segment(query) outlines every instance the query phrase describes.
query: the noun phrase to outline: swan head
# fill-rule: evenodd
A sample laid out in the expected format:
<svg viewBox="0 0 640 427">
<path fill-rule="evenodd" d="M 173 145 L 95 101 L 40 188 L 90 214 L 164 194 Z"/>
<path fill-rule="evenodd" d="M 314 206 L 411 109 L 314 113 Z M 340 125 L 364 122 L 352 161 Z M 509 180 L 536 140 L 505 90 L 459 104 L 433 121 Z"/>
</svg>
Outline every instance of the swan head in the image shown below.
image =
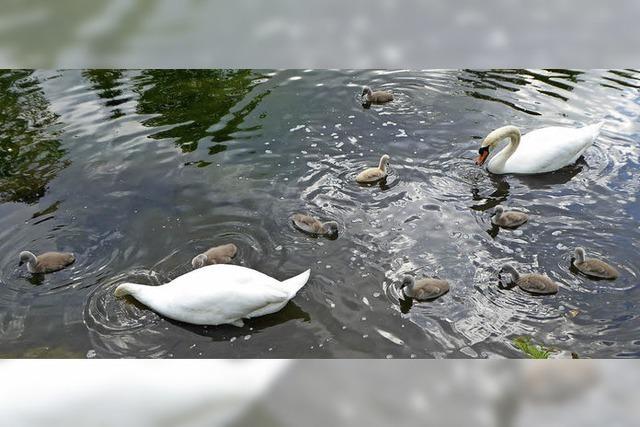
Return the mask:
<svg viewBox="0 0 640 427">
<path fill-rule="evenodd" d="M 479 150 L 478 151 L 479 155 L 474 159 L 476 164 L 476 165 L 481 166 L 484 164 L 490 153 L 490 147 L 492 146 L 481 146 Z"/>
<path fill-rule="evenodd" d="M 502 214 L 504 212 L 504 208 L 502 205 L 498 205 L 495 207 L 494 216 L 495 216 L 499 218 Z"/>
<path fill-rule="evenodd" d="M 407 276 L 404 276 L 399 289 L 402 294 L 407 295 L 407 290 L 406 292 L 405 288 L 409 288 L 410 291 L 414 288 L 415 282 L 414 278 L 410 276 L 406 275 Z"/>
<path fill-rule="evenodd" d="M 386 154 L 384 154 L 381 158 L 380 160 L 379 167 L 381 170 L 386 171 L 386 169 L 389 164 L 390 160 L 390 156 Z"/>
<path fill-rule="evenodd" d="M 19 255 L 19 265 L 21 265 L 25 263 L 29 264 L 34 265 L 38 262 L 36 257 L 32 252 L 28 251 L 21 251 Z"/>
<path fill-rule="evenodd" d="M 501 268 L 500 273 L 507 273 L 511 275 L 513 282 L 517 281 L 520 277 L 520 276 L 517 270 L 510 264 L 507 263 L 503 264 Z"/>
<path fill-rule="evenodd" d="M 515 141 L 519 142 L 521 134 L 518 128 L 510 125 L 511 126 L 505 126 L 497 129 L 488 134 L 482 142 L 478 151 L 479 155 L 475 159 L 476 165 L 480 166 L 484 164 L 492 150 L 504 139 L 508 137 Z"/>
<path fill-rule="evenodd" d="M 586 253 L 585 249 L 581 247 L 577 247 L 574 252 L 575 258 L 577 263 L 582 263 L 585 261 Z"/>
<path fill-rule="evenodd" d="M 114 296 L 119 298 L 127 295 L 131 295 L 134 294 L 135 290 L 139 285 L 138 285 L 131 283 L 123 283 L 116 287 L 115 291 L 114 292 Z"/>
<path fill-rule="evenodd" d="M 362 95 L 360 96 L 364 97 L 366 95 L 371 95 L 372 93 L 372 91 L 370 87 L 368 86 L 364 86 L 363 88 Z"/>
<path fill-rule="evenodd" d="M 327 234 L 331 236 L 337 236 L 338 232 L 338 223 L 335 221 L 328 221 L 323 224 L 324 229 L 327 230 Z"/>
<path fill-rule="evenodd" d="M 200 254 L 193 258 L 191 263 L 193 268 L 195 269 L 200 268 L 206 265 L 207 261 L 207 256 L 204 254 Z"/>
</svg>

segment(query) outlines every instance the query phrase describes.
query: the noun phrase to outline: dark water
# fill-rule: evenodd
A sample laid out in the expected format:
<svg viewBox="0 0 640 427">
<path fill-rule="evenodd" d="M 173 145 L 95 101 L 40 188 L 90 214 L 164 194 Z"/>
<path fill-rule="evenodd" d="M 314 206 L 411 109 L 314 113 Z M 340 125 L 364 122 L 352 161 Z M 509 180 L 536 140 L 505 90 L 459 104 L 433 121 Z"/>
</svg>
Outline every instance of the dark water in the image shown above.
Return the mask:
<svg viewBox="0 0 640 427">
<path fill-rule="evenodd" d="M 97 357 L 520 357 L 511 340 L 525 334 L 552 348 L 574 351 L 584 357 L 640 357 L 640 204 L 637 198 L 640 185 L 640 72 L 632 71 L 278 71 L 101 71 L 2 71 L 0 77 L 0 352 L 3 356 Z M 233 241 L 240 249 L 235 262 L 283 279 L 311 267 L 311 280 L 294 301 L 278 314 L 248 321 L 246 327 L 197 327 L 169 321 L 138 305 L 112 296 L 115 285 L 124 280 L 158 285 L 190 270 L 190 259 L 208 246 Z M 578 126 L 605 120 L 604 133 L 577 164 L 541 177 L 492 176 L 472 163 L 481 138 L 498 126 L 513 124 L 525 131 L 551 125 Z M 414 269 L 450 280 L 452 292 L 432 303 L 400 304 L 392 284 Z M 499 265 L 510 260 L 525 271 L 544 272 L 562 285 L 557 296 L 539 297 L 497 287 Z M 74 251 L 78 260 L 71 268 L 43 277 L 34 277 L 18 266 L 18 252 L 24 249 Z M 622 276 L 614 282 L 593 281 L 570 272 L 571 251 L 579 244 L 618 267 Z M 305 237 L 290 226 L 288 216 L 300 210 L 341 223 L 338 240 Z M 493 207 L 499 203 L 527 211 L 532 219 L 518 231 L 492 230 L 489 217 Z M 376 165 L 382 153 L 390 154 L 392 172 L 385 186 L 360 187 L 352 180 L 363 167 Z M 362 108 L 357 99 L 362 84 L 393 89 L 397 101 L 384 107 Z"/>
</svg>

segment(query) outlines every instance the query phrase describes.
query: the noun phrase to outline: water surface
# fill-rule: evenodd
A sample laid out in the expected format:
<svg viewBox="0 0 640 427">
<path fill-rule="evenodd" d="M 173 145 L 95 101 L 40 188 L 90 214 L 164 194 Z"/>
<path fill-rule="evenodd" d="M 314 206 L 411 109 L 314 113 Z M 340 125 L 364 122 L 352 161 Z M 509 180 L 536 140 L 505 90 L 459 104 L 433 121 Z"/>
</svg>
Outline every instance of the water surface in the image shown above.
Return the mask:
<svg viewBox="0 0 640 427">
<path fill-rule="evenodd" d="M 69 71 L 2 71 L 0 80 L 0 355 L 23 357 L 521 357 L 511 339 L 526 334 L 552 348 L 577 352 L 582 357 L 638 357 L 640 353 L 639 287 L 640 207 L 637 196 L 640 185 L 640 72 L 611 70 L 316 71 L 188 70 L 73 70 Z M 233 241 L 240 249 L 234 262 L 282 279 L 312 268 L 311 282 L 278 314 L 248 321 L 245 328 L 192 326 L 164 319 L 137 303 L 112 297 L 115 286 L 123 280 L 158 285 L 190 270 L 190 259 L 210 246 Z M 472 163 L 480 141 L 491 130 L 509 123 L 525 131 L 552 125 L 579 126 L 605 120 L 603 134 L 577 163 L 558 172 L 537 176 L 493 176 Z M 498 266 L 508 260 L 524 271 L 544 272 L 562 285 L 557 296 L 538 297 L 498 287 Z M 449 279 L 452 290 L 432 303 L 401 303 L 394 287 L 404 273 L 435 275 Z M 40 278 L 19 267 L 17 254 L 24 249 L 74 251 L 78 260 L 71 268 Z M 589 280 L 570 271 L 571 252 L 577 244 L 608 260 L 623 273 L 615 282 Z M 287 217 L 300 210 L 340 222 L 341 232 L 337 240 L 308 237 L 293 229 Z M 490 224 L 490 213 L 498 203 L 529 212 L 530 222 L 517 231 L 496 230 Z M 384 186 L 361 187 L 352 180 L 362 168 L 375 165 L 383 152 L 391 155 L 391 175 Z M 396 102 L 364 109 L 357 100 L 363 84 L 394 90 Z"/>
</svg>

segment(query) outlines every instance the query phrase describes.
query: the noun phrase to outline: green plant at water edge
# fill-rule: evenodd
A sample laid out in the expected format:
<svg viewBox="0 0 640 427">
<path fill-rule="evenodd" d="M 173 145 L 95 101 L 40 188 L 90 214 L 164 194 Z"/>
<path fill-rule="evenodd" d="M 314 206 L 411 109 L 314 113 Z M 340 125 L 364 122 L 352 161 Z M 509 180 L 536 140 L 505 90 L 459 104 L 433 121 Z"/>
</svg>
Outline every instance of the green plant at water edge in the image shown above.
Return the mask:
<svg viewBox="0 0 640 427">
<path fill-rule="evenodd" d="M 535 359 L 548 359 L 550 354 L 549 349 L 532 343 L 530 337 L 521 336 L 523 337 L 518 337 L 513 340 L 513 345 L 524 353 L 530 358 Z"/>
</svg>

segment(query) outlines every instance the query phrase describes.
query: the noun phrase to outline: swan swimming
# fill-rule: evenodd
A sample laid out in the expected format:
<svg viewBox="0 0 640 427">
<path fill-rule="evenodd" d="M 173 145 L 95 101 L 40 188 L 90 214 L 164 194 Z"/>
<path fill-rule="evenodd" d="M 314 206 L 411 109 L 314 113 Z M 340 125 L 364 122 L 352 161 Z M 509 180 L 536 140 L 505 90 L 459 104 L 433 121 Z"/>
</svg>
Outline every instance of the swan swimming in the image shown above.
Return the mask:
<svg viewBox="0 0 640 427">
<path fill-rule="evenodd" d="M 604 261 L 594 258 L 586 258 L 586 253 L 583 247 L 577 247 L 575 250 L 575 259 L 573 264 L 579 271 L 588 276 L 607 279 L 615 279 L 619 276 L 619 272 L 615 268 Z"/>
<path fill-rule="evenodd" d="M 229 263 L 235 256 L 238 250 L 236 245 L 232 243 L 226 244 L 210 248 L 205 252 L 198 255 L 192 259 L 192 268 L 200 268 L 206 265 Z"/>
<path fill-rule="evenodd" d="M 405 296 L 419 300 L 426 301 L 433 300 L 447 293 L 450 288 L 449 283 L 445 280 L 437 278 L 429 278 L 429 277 L 417 280 L 410 276 L 405 276 L 400 287 L 401 292 Z"/>
<path fill-rule="evenodd" d="M 546 295 L 558 293 L 559 287 L 553 280 L 551 280 L 548 276 L 540 274 L 525 274 L 521 275 L 511 264 L 503 264 L 502 267 L 501 272 L 507 273 L 511 275 L 512 282 L 521 289 L 532 294 L 541 295 Z"/>
<path fill-rule="evenodd" d="M 323 223 L 312 216 L 299 213 L 292 215 L 291 220 L 296 228 L 306 233 L 322 236 L 337 237 L 338 233 L 338 223 L 335 221 L 330 221 Z"/>
<path fill-rule="evenodd" d="M 389 155 L 385 154 L 380 158 L 379 167 L 374 167 L 368 168 L 359 173 L 356 177 L 356 181 L 361 184 L 369 184 L 374 183 L 383 179 L 387 177 L 388 173 L 388 167 L 390 159 Z"/>
<path fill-rule="evenodd" d="M 372 91 L 371 87 L 366 86 L 363 89 L 361 97 L 363 104 L 367 103 L 374 104 L 383 104 L 394 100 L 393 92 L 380 90 L 378 91 Z"/>
<path fill-rule="evenodd" d="M 604 122 L 579 128 L 549 127 L 534 130 L 522 136 L 519 129 L 514 126 L 505 126 L 491 132 L 482 142 L 479 151 L 479 155 L 475 160 L 477 165 L 481 166 L 502 140 L 510 137 L 510 143 L 491 158 L 487 166 L 488 171 L 495 174 L 505 174 L 509 173 L 522 174 L 535 174 L 555 171 L 573 163 L 591 146 L 599 134 Z"/>
<path fill-rule="evenodd" d="M 150 286 L 132 283 L 122 283 L 114 291 L 116 297 L 130 295 L 143 304 L 160 314 L 174 320 L 200 325 L 212 325 L 229 324 L 239 327 L 244 325 L 242 319 L 257 317 L 277 312 L 287 304 L 307 282 L 310 276 L 310 270 L 288 279 L 280 281 L 255 270 L 241 266 L 226 264 L 216 264 L 196 269 L 174 279 L 166 284 L 158 286 Z"/>
<path fill-rule="evenodd" d="M 73 253 L 57 252 L 47 252 L 37 256 L 29 251 L 23 251 L 19 254 L 20 264 L 26 263 L 28 271 L 33 274 L 42 273 L 51 273 L 62 269 L 75 262 L 75 257 Z"/>
<path fill-rule="evenodd" d="M 501 204 L 495 207 L 495 212 L 491 219 L 492 224 L 502 227 L 507 228 L 516 228 L 528 221 L 528 215 L 522 212 L 510 210 L 506 210 Z"/>
</svg>

